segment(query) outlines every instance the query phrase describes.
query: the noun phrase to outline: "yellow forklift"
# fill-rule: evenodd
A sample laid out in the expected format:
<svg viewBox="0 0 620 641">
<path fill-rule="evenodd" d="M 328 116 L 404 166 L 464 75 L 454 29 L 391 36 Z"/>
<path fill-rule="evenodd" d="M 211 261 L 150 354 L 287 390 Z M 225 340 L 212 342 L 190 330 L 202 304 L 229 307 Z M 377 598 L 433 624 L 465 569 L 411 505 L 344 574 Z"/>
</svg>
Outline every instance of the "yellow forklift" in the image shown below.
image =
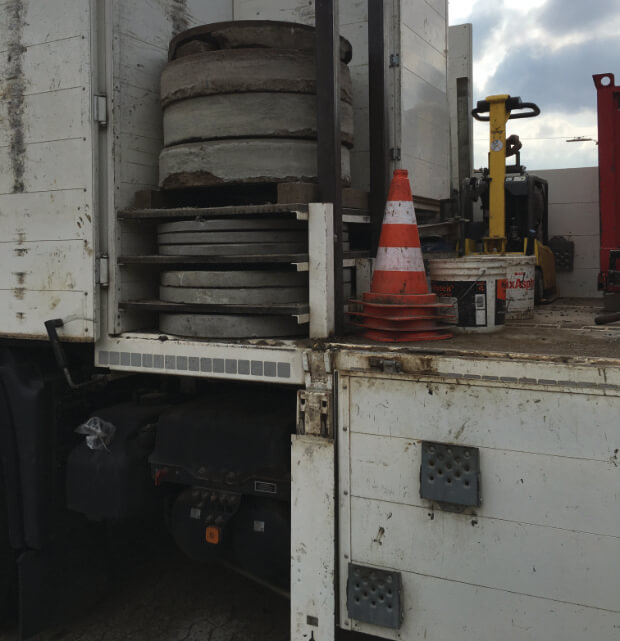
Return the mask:
<svg viewBox="0 0 620 641">
<path fill-rule="evenodd" d="M 540 114 L 538 105 L 507 95 L 495 95 L 478 102 L 472 113 L 475 120 L 490 122 L 490 145 L 488 169 L 484 169 L 481 176 L 467 179 L 463 185 L 461 201 L 466 222 L 460 251 L 461 255 L 484 254 L 517 254 L 534 255 L 536 259 L 536 270 L 535 299 L 537 303 L 552 299 L 557 293 L 555 261 L 554 254 L 548 246 L 548 182 L 536 176 L 528 174 L 520 163 L 521 143 L 516 135 L 506 136 L 506 122 L 511 119 L 534 117 Z M 475 221 L 468 205 L 480 198 L 482 206 L 482 220 Z M 515 156 L 514 164 L 506 166 L 506 157 Z"/>
</svg>

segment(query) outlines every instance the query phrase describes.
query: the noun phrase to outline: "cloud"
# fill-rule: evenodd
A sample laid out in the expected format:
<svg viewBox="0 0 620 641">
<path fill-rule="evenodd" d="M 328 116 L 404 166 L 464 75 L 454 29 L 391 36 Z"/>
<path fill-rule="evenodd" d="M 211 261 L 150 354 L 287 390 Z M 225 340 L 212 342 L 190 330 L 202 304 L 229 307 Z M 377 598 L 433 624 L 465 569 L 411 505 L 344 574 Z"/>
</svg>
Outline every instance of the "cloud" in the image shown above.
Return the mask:
<svg viewBox="0 0 620 641">
<path fill-rule="evenodd" d="M 512 49 L 485 84 L 487 90 L 497 94 L 506 93 L 520 96 L 526 101 L 536 102 L 543 111 L 552 109 L 562 113 L 571 113 L 586 108 L 594 109 L 596 105 L 596 93 L 592 79 L 593 73 L 609 73 L 618 65 L 617 38 L 603 38 L 588 42 L 565 46 L 554 51 L 525 43 Z"/>
<path fill-rule="evenodd" d="M 577 136 L 597 137 L 596 110 L 596 93 L 591 75 L 598 73 L 616 73 L 616 83 L 619 79 L 617 47 L 617 35 L 620 31 L 620 5 L 618 0 L 521 0 L 517 3 L 512 0 L 450 0 L 450 9 L 454 8 L 459 20 L 473 23 L 474 89 L 474 102 L 491 94 L 509 94 L 539 105 L 542 113 L 538 118 L 513 121 L 508 126 L 509 132 L 519 133 L 524 141 L 523 163 L 536 168 L 595 165 L 597 154 L 595 142 L 566 144 L 565 139 Z M 485 165 L 489 130 L 476 125 L 475 146 L 476 165 Z"/>
<path fill-rule="evenodd" d="M 501 4 L 493 3 L 489 5 L 484 5 L 471 17 L 475 20 L 473 28 L 474 32 L 473 45 L 473 50 L 474 59 L 482 57 L 487 52 L 490 47 L 500 46 L 503 51 L 505 44 L 501 43 L 503 39 L 504 26 L 506 21 L 506 13 Z"/>
<path fill-rule="evenodd" d="M 593 109 L 596 99 L 591 77 L 595 73 L 613 72 L 618 65 L 617 34 L 620 29 L 620 5 L 617 0 L 597 0 L 593 2 L 579 2 L 564 0 L 522 0 L 518 5 L 502 0 L 493 2 L 477 2 L 471 6 L 470 19 L 473 24 L 475 99 L 491 94 L 507 93 L 522 96 L 524 100 L 537 102 L 543 108 L 569 113 L 588 107 Z"/>
<path fill-rule="evenodd" d="M 546 4 L 536 13 L 536 20 L 540 27 L 552 34 L 564 34 L 568 31 L 577 31 L 582 32 L 596 30 L 596 27 L 603 25 L 608 20 L 610 15 L 618 12 L 618 0 L 596 0 L 592 2 L 586 2 L 582 0 L 547 0 Z"/>
</svg>

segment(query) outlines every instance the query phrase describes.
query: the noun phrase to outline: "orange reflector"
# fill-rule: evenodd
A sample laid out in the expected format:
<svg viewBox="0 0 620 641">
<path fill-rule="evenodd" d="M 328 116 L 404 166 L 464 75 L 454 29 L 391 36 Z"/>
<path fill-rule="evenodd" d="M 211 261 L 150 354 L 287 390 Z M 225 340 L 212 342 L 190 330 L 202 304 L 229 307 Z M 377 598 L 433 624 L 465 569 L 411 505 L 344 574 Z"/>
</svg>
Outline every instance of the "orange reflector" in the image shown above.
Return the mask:
<svg viewBox="0 0 620 641">
<path fill-rule="evenodd" d="M 220 529 L 215 526 L 208 526 L 206 529 L 205 538 L 207 543 L 212 544 L 219 544 L 220 540 Z"/>
</svg>

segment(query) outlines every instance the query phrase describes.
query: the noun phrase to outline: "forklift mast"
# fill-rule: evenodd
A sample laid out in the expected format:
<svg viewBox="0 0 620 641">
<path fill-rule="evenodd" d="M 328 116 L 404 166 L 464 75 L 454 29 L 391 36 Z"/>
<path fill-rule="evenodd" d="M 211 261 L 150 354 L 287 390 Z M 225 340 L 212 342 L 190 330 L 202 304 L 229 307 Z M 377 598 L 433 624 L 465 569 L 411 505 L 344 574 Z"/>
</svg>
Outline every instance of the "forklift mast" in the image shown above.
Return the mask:
<svg viewBox="0 0 620 641">
<path fill-rule="evenodd" d="M 597 286 L 605 292 L 605 306 L 612 310 L 620 310 L 620 181 L 617 176 L 620 165 L 620 86 L 615 86 L 613 73 L 592 75 L 597 91 L 598 115 L 598 134 L 600 213 L 600 271 Z"/>
<path fill-rule="evenodd" d="M 506 206 L 505 189 L 507 149 L 506 124 L 509 119 L 534 117 L 540 114 L 540 109 L 533 103 L 522 102 L 521 97 L 512 97 L 508 95 L 489 96 L 483 101 L 478 101 L 476 108 L 472 112 L 473 117 L 480 121 L 490 122 L 489 173 L 490 182 L 489 189 L 489 234 L 484 240 L 485 252 L 491 252 L 504 253 L 507 248 L 506 225 Z"/>
</svg>

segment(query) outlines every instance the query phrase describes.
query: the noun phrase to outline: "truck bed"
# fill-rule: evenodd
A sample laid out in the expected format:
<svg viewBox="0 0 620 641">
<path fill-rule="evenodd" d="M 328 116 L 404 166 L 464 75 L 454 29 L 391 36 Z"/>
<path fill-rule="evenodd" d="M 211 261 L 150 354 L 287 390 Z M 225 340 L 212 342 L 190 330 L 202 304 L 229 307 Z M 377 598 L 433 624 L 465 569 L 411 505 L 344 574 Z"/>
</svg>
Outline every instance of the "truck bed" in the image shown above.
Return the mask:
<svg viewBox="0 0 620 641">
<path fill-rule="evenodd" d="M 337 378 L 340 557 L 340 594 L 346 594 L 357 567 L 368 573 L 385 569 L 402 579 L 403 622 L 397 630 L 375 625 L 374 610 L 363 607 L 365 594 L 354 593 L 362 605 L 352 610 L 341 597 L 340 614 L 343 627 L 391 639 L 461 639 L 465 641 L 616 640 L 620 622 L 616 558 L 620 558 L 620 534 L 617 508 L 620 389 L 620 323 L 598 326 L 593 323 L 599 302 L 572 299 L 538 307 L 534 319 L 512 322 L 498 334 L 460 335 L 450 340 L 411 344 L 342 343 L 334 348 L 333 365 Z M 473 484 L 462 476 L 460 455 L 467 456 L 476 451 L 479 497 L 464 496 Z M 461 495 L 435 494 L 455 487 Z M 309 486 L 317 476 L 314 470 L 305 480 Z M 425 458 L 424 452 L 437 452 L 437 459 Z"/>
<path fill-rule="evenodd" d="M 559 299 L 550 304 L 537 306 L 532 319 L 508 321 L 503 330 L 495 333 L 467 334 L 455 334 L 452 339 L 442 341 L 399 344 L 382 344 L 381 348 L 391 350 L 409 350 L 456 355 L 472 353 L 479 354 L 517 355 L 521 357 L 556 357 L 582 359 L 587 358 L 620 360 L 620 321 L 604 325 L 595 325 L 594 316 L 603 311 L 601 299 L 574 299 Z M 347 342 L 358 347 L 368 343 L 361 338 L 357 337 Z"/>
<path fill-rule="evenodd" d="M 547 362 L 562 364 L 587 364 L 620 368 L 620 322 L 598 326 L 594 322 L 594 317 L 602 308 L 598 299 L 567 299 L 537 308 L 533 320 L 510 321 L 503 330 L 492 334 L 457 334 L 450 340 L 413 343 L 370 343 L 358 334 L 347 335 L 341 339 L 331 341 L 266 339 L 228 340 L 189 339 L 165 334 L 157 331 L 128 332 L 117 336 L 105 336 L 96 344 L 96 365 L 116 370 L 155 373 L 162 373 L 223 379 L 298 385 L 305 385 L 304 353 L 313 348 L 344 353 L 351 351 L 366 353 L 395 353 L 452 357 L 470 361 L 474 369 L 481 360 Z"/>
</svg>

